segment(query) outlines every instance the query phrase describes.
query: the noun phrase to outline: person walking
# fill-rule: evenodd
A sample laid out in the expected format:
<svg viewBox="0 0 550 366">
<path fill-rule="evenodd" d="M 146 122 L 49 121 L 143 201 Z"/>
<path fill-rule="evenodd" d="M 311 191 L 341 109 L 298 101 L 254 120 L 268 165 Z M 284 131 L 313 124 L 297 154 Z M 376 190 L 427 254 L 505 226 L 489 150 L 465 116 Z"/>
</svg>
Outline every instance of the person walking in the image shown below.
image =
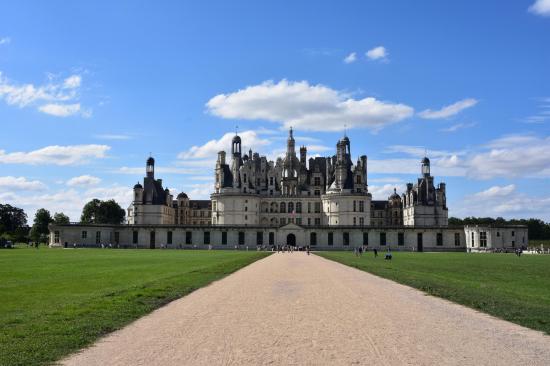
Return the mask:
<svg viewBox="0 0 550 366">
<path fill-rule="evenodd" d="M 378 251 L 375 247 L 373 250 L 374 254 L 375 259 L 378 255 Z"/>
</svg>

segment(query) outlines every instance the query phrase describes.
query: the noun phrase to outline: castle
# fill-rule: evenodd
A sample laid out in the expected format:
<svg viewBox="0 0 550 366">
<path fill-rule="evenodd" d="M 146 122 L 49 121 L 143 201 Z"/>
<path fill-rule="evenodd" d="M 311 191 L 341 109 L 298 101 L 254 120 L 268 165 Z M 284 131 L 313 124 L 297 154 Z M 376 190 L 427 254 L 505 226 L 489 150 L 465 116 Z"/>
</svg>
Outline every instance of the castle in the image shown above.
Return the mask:
<svg viewBox="0 0 550 366">
<path fill-rule="evenodd" d="M 286 143 L 285 156 L 272 161 L 251 150 L 243 156 L 241 138 L 236 134 L 232 140 L 230 162 L 226 161 L 226 151 L 218 152 L 214 173 L 214 185 L 210 200 L 191 200 L 183 191 L 174 198 L 172 194 L 155 175 L 153 157 L 147 159 L 143 184 L 137 183 L 133 189 L 133 200 L 128 208 L 127 225 L 97 225 L 85 224 L 51 225 L 50 245 L 100 246 L 104 242 L 120 247 L 214 248 L 218 249 L 258 247 L 271 247 L 278 245 L 309 246 L 313 249 L 340 250 L 360 246 L 372 248 L 418 251 L 483 251 L 495 249 L 513 250 L 528 243 L 527 228 L 518 226 L 472 227 L 449 227 L 445 183 L 436 184 L 430 170 L 430 160 L 425 156 L 420 162 L 420 176 L 415 184 L 407 183 L 405 192 L 400 196 L 396 190 L 385 200 L 373 200 L 368 185 L 367 155 L 361 155 L 353 165 L 350 139 L 345 135 L 336 144 L 336 152 L 334 156 L 307 158 L 307 147 L 301 146 L 297 156 L 293 132 L 291 128 Z"/>
</svg>

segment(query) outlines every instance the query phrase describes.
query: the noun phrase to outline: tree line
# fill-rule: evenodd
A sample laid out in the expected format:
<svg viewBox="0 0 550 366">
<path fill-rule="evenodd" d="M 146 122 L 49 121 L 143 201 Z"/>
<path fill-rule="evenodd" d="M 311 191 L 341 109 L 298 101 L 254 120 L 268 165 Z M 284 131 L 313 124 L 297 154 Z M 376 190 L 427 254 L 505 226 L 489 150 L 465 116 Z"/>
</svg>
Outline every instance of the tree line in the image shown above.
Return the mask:
<svg viewBox="0 0 550 366">
<path fill-rule="evenodd" d="M 494 218 L 488 217 L 467 217 L 463 219 L 452 217 L 448 219 L 450 225 L 456 226 L 471 225 L 524 225 L 528 227 L 529 237 L 530 240 L 550 240 L 550 221 L 548 224 L 542 220 L 534 218 L 526 219 L 513 219 L 507 220 L 501 217 Z"/>
<path fill-rule="evenodd" d="M 42 208 L 36 211 L 32 226 L 29 226 L 27 222 L 27 215 L 23 209 L 6 204 L 0 204 L 0 241 L 9 240 L 13 242 L 46 242 L 49 231 L 48 226 L 53 223 L 58 225 L 71 223 L 69 217 L 62 212 L 57 212 L 52 216 L 49 210 Z M 98 199 L 93 199 L 83 207 L 80 223 L 89 224 L 120 224 L 124 222 L 125 212 L 116 201 L 112 200 L 103 201 Z"/>
</svg>

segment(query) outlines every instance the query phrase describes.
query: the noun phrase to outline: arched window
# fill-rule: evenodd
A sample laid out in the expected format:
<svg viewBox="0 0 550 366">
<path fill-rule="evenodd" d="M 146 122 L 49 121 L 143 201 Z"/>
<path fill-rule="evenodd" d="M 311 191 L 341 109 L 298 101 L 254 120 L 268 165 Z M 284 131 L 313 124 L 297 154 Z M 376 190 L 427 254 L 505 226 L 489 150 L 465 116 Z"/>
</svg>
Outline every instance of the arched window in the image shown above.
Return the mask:
<svg viewBox="0 0 550 366">
<path fill-rule="evenodd" d="M 356 184 L 360 184 L 361 182 L 361 177 L 362 176 L 358 175 L 356 177 Z"/>
<path fill-rule="evenodd" d="M 301 202 L 297 202 L 296 205 L 296 213 L 301 213 L 302 211 L 302 204 Z"/>
<path fill-rule="evenodd" d="M 286 207 L 285 202 L 281 202 L 280 205 L 280 207 L 279 212 L 281 213 L 285 213 L 286 211 Z"/>
<path fill-rule="evenodd" d="M 289 202 L 288 205 L 288 213 L 292 213 L 294 210 L 294 206 L 293 202 Z"/>
</svg>

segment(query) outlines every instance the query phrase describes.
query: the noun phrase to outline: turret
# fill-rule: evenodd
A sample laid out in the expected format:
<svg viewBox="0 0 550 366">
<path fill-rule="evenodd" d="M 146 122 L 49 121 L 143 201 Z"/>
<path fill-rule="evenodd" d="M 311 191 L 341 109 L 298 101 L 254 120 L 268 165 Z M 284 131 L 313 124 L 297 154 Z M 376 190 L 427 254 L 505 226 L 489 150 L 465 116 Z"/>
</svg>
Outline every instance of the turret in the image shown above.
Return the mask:
<svg viewBox="0 0 550 366">
<path fill-rule="evenodd" d="M 154 178 L 154 167 L 155 161 L 153 157 L 149 157 L 146 162 L 146 176 L 150 178 Z"/>
<path fill-rule="evenodd" d="M 424 157 L 421 161 L 421 172 L 424 177 L 426 177 L 430 176 L 430 160 L 426 157 Z"/>
<path fill-rule="evenodd" d="M 301 146 L 300 149 L 300 162 L 303 167 L 306 167 L 307 153 L 307 149 L 305 146 Z"/>
<path fill-rule="evenodd" d="M 138 182 L 134 187 L 134 203 L 137 204 L 142 203 L 143 201 L 143 186 Z"/>
</svg>

